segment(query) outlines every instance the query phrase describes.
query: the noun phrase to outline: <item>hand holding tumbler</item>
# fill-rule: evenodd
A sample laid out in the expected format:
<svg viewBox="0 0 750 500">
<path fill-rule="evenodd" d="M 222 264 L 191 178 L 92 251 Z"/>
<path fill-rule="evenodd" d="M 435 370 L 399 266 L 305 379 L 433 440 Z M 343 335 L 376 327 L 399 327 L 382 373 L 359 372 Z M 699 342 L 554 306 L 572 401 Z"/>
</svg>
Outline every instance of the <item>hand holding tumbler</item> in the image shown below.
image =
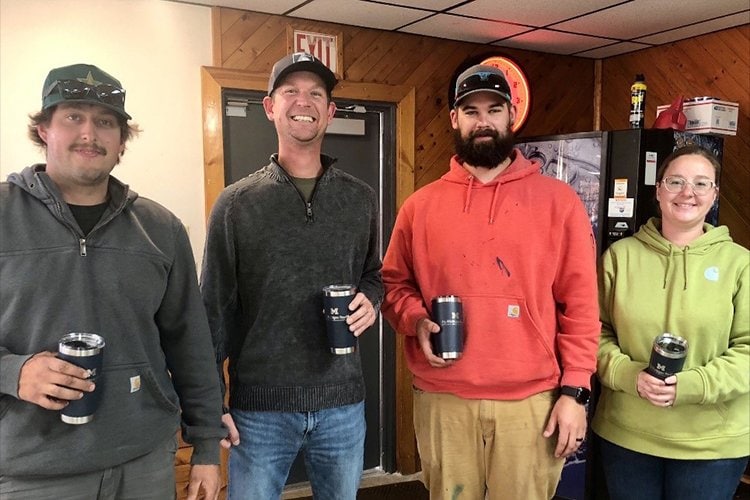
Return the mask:
<svg viewBox="0 0 750 500">
<path fill-rule="evenodd" d="M 348 307 L 356 294 L 356 287 L 350 284 L 341 284 L 339 285 L 331 285 L 323 287 L 324 316 L 325 315 L 327 335 L 330 352 L 337 355 L 349 354 L 355 352 L 357 343 L 357 339 L 349 329 L 349 326 L 346 321 L 349 315 L 349 311 Z"/>
<path fill-rule="evenodd" d="M 105 345 L 104 339 L 98 335 L 90 333 L 69 333 L 59 340 L 57 357 L 85 369 L 89 370 L 90 374 L 89 379 L 96 384 L 102 367 L 103 349 Z M 61 410 L 61 420 L 66 423 L 76 425 L 88 423 L 93 419 L 101 397 L 101 391 L 97 385 L 93 392 L 88 393 L 84 392 L 82 398 L 77 400 L 71 400 L 66 407 Z"/>
<path fill-rule="evenodd" d="M 462 356 L 464 339 L 463 328 L 463 311 L 461 301 L 459 297 L 452 295 L 434 297 L 432 301 L 432 311 L 433 321 L 440 326 L 440 331 L 431 336 L 431 341 L 435 355 L 444 359 L 458 359 Z"/>
</svg>

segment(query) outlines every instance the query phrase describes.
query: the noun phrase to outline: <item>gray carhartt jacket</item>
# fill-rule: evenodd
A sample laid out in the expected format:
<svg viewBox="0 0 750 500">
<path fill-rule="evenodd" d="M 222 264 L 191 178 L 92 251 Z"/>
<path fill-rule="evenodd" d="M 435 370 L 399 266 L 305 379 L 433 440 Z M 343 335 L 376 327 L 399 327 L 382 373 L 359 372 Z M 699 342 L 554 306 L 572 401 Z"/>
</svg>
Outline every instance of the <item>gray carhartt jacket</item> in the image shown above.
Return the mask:
<svg viewBox="0 0 750 500">
<path fill-rule="evenodd" d="M 148 453 L 174 436 L 181 420 L 185 440 L 195 445 L 193 463 L 219 463 L 219 440 L 227 434 L 222 428 L 220 390 L 212 354 L 210 335 L 196 280 L 195 265 L 186 232 L 179 220 L 163 207 L 128 190 L 127 186 L 110 176 L 108 209 L 86 237 L 41 164 L 11 175 L 0 187 L 0 475 L 54 475 L 107 469 Z M 19 375 L 23 363 L 34 353 L 57 350 L 58 338 L 69 332 L 100 333 L 106 340 L 103 371 L 97 384 L 104 396 L 92 422 L 80 426 L 62 423 L 58 413 L 17 398 Z"/>
</svg>

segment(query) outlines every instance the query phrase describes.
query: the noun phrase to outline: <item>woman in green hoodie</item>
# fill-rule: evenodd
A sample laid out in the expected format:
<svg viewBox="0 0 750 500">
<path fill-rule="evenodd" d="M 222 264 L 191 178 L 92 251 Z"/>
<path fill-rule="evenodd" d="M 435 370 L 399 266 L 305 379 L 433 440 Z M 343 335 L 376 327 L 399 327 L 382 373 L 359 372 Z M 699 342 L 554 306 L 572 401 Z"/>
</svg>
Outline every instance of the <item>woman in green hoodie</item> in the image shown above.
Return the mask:
<svg viewBox="0 0 750 500">
<path fill-rule="evenodd" d="M 600 311 L 602 327 L 597 369 L 602 388 L 592 427 L 600 438 L 601 458 L 611 499 L 707 499 L 731 499 L 750 455 L 750 251 L 733 242 L 726 226 L 714 227 L 703 221 L 719 194 L 716 180 L 719 164 L 711 154 L 696 146 L 688 146 L 675 150 L 658 169 L 656 195 L 662 217 L 650 219 L 634 236 L 618 241 L 603 254 L 600 275 Z M 688 341 L 683 370 L 662 380 L 644 371 L 648 365 L 655 337 L 667 331 Z"/>
</svg>

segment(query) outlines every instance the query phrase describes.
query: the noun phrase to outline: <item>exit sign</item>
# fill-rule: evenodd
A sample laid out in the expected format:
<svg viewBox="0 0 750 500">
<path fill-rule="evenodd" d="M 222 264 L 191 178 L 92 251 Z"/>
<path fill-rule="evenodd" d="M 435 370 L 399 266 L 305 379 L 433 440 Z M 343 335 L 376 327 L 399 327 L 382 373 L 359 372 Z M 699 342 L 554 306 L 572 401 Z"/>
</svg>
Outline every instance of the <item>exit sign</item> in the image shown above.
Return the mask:
<svg viewBox="0 0 750 500">
<path fill-rule="evenodd" d="M 343 48 L 341 44 L 342 37 L 340 33 L 328 33 L 314 32 L 291 28 L 288 31 L 288 52 L 306 52 L 312 54 L 323 62 L 336 75 L 338 79 L 342 79 L 342 70 Z"/>
</svg>

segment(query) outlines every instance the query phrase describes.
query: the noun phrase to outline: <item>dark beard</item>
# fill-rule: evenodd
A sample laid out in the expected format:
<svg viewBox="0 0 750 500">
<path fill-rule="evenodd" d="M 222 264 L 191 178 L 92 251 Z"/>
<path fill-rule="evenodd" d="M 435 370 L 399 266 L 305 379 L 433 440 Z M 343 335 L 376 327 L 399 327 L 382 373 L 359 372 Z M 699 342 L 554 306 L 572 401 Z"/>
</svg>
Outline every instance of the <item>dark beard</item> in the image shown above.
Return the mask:
<svg viewBox="0 0 750 500">
<path fill-rule="evenodd" d="M 464 139 L 458 129 L 454 129 L 454 141 L 456 153 L 461 160 L 472 166 L 490 169 L 495 168 L 509 157 L 513 150 L 514 144 L 514 138 L 509 126 L 506 132 L 502 137 L 496 130 L 484 129 L 471 133 L 468 138 Z M 487 141 L 475 142 L 474 138 L 483 136 L 488 137 L 492 137 L 492 141 Z"/>
</svg>

